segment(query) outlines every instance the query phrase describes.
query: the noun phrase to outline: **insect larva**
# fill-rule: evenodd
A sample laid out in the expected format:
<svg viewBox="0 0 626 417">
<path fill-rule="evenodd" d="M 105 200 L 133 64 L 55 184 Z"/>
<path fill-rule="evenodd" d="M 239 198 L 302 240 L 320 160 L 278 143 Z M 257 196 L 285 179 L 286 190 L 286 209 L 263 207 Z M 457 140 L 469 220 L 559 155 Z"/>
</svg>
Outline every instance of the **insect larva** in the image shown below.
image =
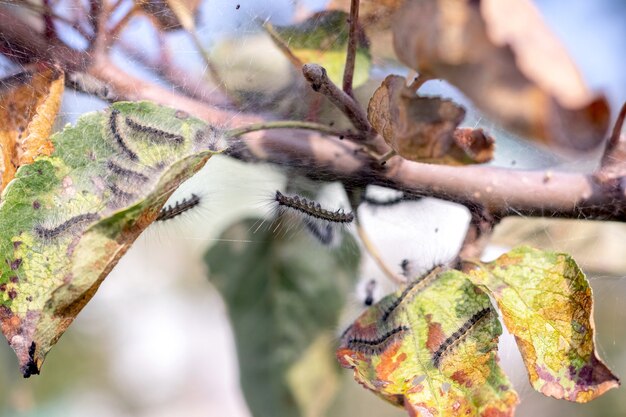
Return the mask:
<svg viewBox="0 0 626 417">
<path fill-rule="evenodd" d="M 481 310 L 476 313 L 462 325 L 462 327 L 449 336 L 439 347 L 433 355 L 432 361 L 434 366 L 438 368 L 443 357 L 449 350 L 453 346 L 457 344 L 468 334 L 470 330 L 491 312 L 491 308 L 488 307 Z"/>
<path fill-rule="evenodd" d="M 184 141 L 184 137 L 180 135 L 164 131 L 154 127 L 143 125 L 139 123 L 128 117 L 125 117 L 125 122 L 128 127 L 136 131 L 147 135 L 149 140 L 154 143 L 159 144 L 166 144 L 181 145 Z"/>
<path fill-rule="evenodd" d="M 409 295 L 412 292 L 416 293 L 421 291 L 427 287 L 435 281 L 437 277 L 442 273 L 442 266 L 436 266 L 428 272 L 409 284 L 403 291 L 384 311 L 381 320 L 386 321 L 390 316 Z"/>
<path fill-rule="evenodd" d="M 128 147 L 126 142 L 120 133 L 118 128 L 117 121 L 117 116 L 119 115 L 119 111 L 115 109 L 112 109 L 109 119 L 109 126 L 113 136 L 117 144 L 122 151 L 133 161 L 137 161 L 138 157 L 136 153 Z"/>
<path fill-rule="evenodd" d="M 286 196 L 277 190 L 275 196 L 275 200 L 281 208 L 292 210 L 316 219 L 327 221 L 333 223 L 349 223 L 354 220 L 354 216 L 352 212 L 345 212 L 341 209 L 334 211 L 335 212 L 322 208 L 320 204 L 314 201 L 310 201 L 305 198 L 296 195 L 294 196 Z"/>
<path fill-rule="evenodd" d="M 34 230 L 35 234 L 41 239 L 50 240 L 59 236 L 69 230 L 81 225 L 87 224 L 99 219 L 100 216 L 96 213 L 84 213 L 76 216 L 52 228 L 47 228 L 42 225 L 35 225 Z"/>
<path fill-rule="evenodd" d="M 304 224 L 307 229 L 311 234 L 314 237 L 321 243 L 324 245 L 330 245 L 333 243 L 335 235 L 333 228 L 331 224 L 320 225 L 314 222 L 304 220 Z"/>
<path fill-rule="evenodd" d="M 390 343 L 394 340 L 396 336 L 410 329 L 406 326 L 400 326 L 389 331 L 378 338 L 373 339 L 353 338 L 349 339 L 347 343 L 348 348 L 368 354 L 379 354 L 385 351 Z"/>
<path fill-rule="evenodd" d="M 135 194 L 129 192 L 121 189 L 119 186 L 114 183 L 109 183 L 108 185 L 113 195 L 117 198 L 125 200 L 130 200 L 134 198 Z"/>
<path fill-rule="evenodd" d="M 110 160 L 107 163 L 107 168 L 112 172 L 117 175 L 126 179 L 135 180 L 141 182 L 145 182 L 149 180 L 147 176 L 139 172 L 137 172 L 131 169 L 125 168 Z"/>
<path fill-rule="evenodd" d="M 200 204 L 200 197 L 195 194 L 191 194 L 191 197 L 188 199 L 184 199 L 180 202 L 177 201 L 174 206 L 168 206 L 161 209 L 155 221 L 164 221 L 172 219 L 193 208 Z"/>
<path fill-rule="evenodd" d="M 372 206 L 383 207 L 393 206 L 402 202 L 409 201 L 419 201 L 422 197 L 420 196 L 403 193 L 399 195 L 385 200 L 380 200 L 376 198 L 365 195 L 362 198 L 362 202 Z"/>
<path fill-rule="evenodd" d="M 367 283 L 365 290 L 366 294 L 366 299 L 365 297 L 364 303 L 366 306 L 370 306 L 373 304 L 374 300 L 374 290 L 376 286 L 376 280 L 372 279 Z"/>
</svg>

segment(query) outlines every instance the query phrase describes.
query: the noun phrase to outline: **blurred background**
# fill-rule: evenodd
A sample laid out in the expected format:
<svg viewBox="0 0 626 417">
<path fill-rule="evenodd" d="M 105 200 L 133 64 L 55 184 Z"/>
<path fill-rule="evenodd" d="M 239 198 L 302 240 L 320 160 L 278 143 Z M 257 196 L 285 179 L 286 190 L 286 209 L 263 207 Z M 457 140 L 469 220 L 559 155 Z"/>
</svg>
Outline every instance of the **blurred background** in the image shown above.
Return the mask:
<svg viewBox="0 0 626 417">
<path fill-rule="evenodd" d="M 203 197 L 200 209 L 167 223 L 151 226 L 128 252 L 48 356 L 41 375 L 22 380 L 13 352 L 5 345 L 0 351 L 0 416 L 65 416 L 167 417 L 172 416 L 251 416 L 242 385 L 249 401 L 262 405 L 267 388 L 262 377 L 279 354 L 294 359 L 288 377 L 309 391 L 295 394 L 298 402 L 306 405 L 307 416 L 405 416 L 355 383 L 349 371 L 337 369 L 333 356 L 327 356 L 344 326 L 362 310 L 366 284 L 374 279 L 376 300 L 393 290 L 368 256 L 359 256 L 358 244 L 346 237 L 338 261 L 312 242 L 304 242 L 298 230 L 276 237 L 262 232 L 239 234 L 230 226 L 247 218 L 258 219 L 272 214 L 268 203 L 276 189 L 286 188 L 286 173 L 273 166 L 243 164 L 225 157 L 214 157 L 204 169 L 174 194 L 172 202 L 196 193 Z M 319 298 L 320 307 L 332 309 L 344 303 L 341 321 L 304 344 L 305 349 L 279 352 L 248 356 L 246 364 L 256 372 L 241 374 L 235 340 L 276 334 L 275 323 L 263 321 L 263 306 L 245 311 L 259 320 L 257 327 L 232 326 L 226 302 L 240 310 L 223 278 L 213 278 L 210 271 L 227 274 L 238 261 L 250 263 L 249 274 L 267 267 L 267 255 L 299 264 L 285 273 L 312 273 L 306 259 L 280 258 L 290 244 L 314 256 L 327 279 L 338 265 L 360 263 L 356 277 L 336 272 L 348 300 L 335 300 L 314 288 L 306 294 Z M 500 224 L 485 257 L 490 258 L 521 243 L 571 253 L 591 279 L 594 295 L 598 351 L 617 375 L 626 376 L 626 256 L 626 224 L 548 219 L 509 218 Z M 202 41 L 228 75 L 226 81 L 245 91 L 273 97 L 269 104 L 289 109 L 295 97 L 278 96 L 294 77 L 288 61 L 258 28 L 259 20 L 288 25 L 298 14 L 325 6 L 323 1 L 254 1 L 211 0 L 201 3 L 198 31 Z M 571 1 L 544 0 L 536 2 L 549 25 L 564 42 L 589 84 L 607 95 L 614 111 L 626 100 L 626 3 L 621 0 Z M 421 271 L 455 254 L 464 236 L 469 216 L 464 208 L 428 198 L 390 208 L 361 208 L 364 225 L 391 265 L 409 257 Z M 611 391 L 589 404 L 579 405 L 545 398 L 531 389 L 511 336 L 502 336 L 500 357 L 521 398 L 517 416 L 626 416 L 626 397 L 622 389 Z M 563 160 L 507 135 L 473 112 L 465 123 L 489 127 L 498 143 L 495 164 L 509 167 L 514 159 L 517 168 L 591 169 L 594 160 Z M 176 64 L 202 75 L 206 70 L 187 34 L 179 31 L 164 36 Z M 69 90 L 64 95 L 61 126 L 88 111 L 103 109 L 106 103 Z M 135 17 L 122 35 L 127 45 L 146 45 L 146 55 L 156 54 L 157 44 L 148 20 Z M 241 255 L 224 256 L 220 244 L 233 236 L 243 244 L 254 242 L 279 248 L 257 259 L 244 250 Z M 114 56 L 119 64 L 142 77 L 162 82 L 148 67 L 137 63 L 127 49 L 118 46 Z M 359 88 L 358 95 L 367 98 L 387 73 L 400 70 L 383 58 L 371 68 L 373 80 Z M 320 198 L 332 208 L 349 207 L 340 187 L 331 184 L 323 188 Z M 471 104 L 443 82 L 425 85 L 424 91 L 453 97 L 471 108 Z M 299 381 L 299 366 L 310 371 L 312 363 L 323 375 L 316 380 Z M 248 282 L 246 297 L 253 304 L 264 297 L 263 288 Z M 0 61 L 1 72 L 8 75 L 16 70 L 9 62 Z M 283 415 L 275 404 L 263 404 L 277 416 Z M 301 313 L 323 315 L 322 310 Z"/>
</svg>

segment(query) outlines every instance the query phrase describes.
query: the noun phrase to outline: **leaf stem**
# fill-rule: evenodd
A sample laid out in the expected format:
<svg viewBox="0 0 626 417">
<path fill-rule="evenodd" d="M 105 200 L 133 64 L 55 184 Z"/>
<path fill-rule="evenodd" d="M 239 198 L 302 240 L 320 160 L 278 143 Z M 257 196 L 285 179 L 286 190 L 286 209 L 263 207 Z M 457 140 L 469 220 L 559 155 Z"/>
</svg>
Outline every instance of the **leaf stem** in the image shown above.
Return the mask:
<svg viewBox="0 0 626 417">
<path fill-rule="evenodd" d="M 313 130 L 318 132 L 343 138 L 346 136 L 354 136 L 353 132 L 343 132 L 326 125 L 318 123 L 294 120 L 286 120 L 284 121 L 273 121 L 250 124 L 250 125 L 244 127 L 231 129 L 226 132 L 227 137 L 232 138 L 238 137 L 251 132 L 273 129 L 292 129 Z"/>
</svg>

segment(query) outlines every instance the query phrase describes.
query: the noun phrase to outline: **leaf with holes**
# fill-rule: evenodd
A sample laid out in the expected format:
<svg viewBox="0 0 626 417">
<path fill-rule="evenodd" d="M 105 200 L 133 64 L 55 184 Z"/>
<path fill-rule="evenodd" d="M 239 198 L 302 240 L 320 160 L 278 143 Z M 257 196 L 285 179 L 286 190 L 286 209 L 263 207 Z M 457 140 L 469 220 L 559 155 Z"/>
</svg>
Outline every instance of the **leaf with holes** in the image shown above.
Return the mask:
<svg viewBox="0 0 626 417">
<path fill-rule="evenodd" d="M 565 254 L 542 251 L 527 247 L 520 247 L 489 263 L 477 263 L 478 267 L 469 274 L 473 282 L 488 290 L 497 302 L 508 330 L 515 336 L 534 388 L 545 395 L 577 402 L 587 402 L 601 395 L 608 390 L 619 386 L 619 380 L 597 356 L 594 343 L 593 301 L 591 289 L 584 274 L 573 259 Z"/>
<path fill-rule="evenodd" d="M 349 38 L 348 14 L 341 11 L 324 11 L 316 14 L 303 22 L 292 26 L 266 27 L 270 35 L 280 49 L 299 67 L 303 64 L 310 63 L 316 63 L 325 68 L 330 79 L 336 84 L 341 86 L 346 58 L 346 50 Z M 353 86 L 357 87 L 363 84 L 368 80 L 371 63 L 368 40 L 359 25 L 358 32 Z"/>
<path fill-rule="evenodd" d="M 3 333 L 16 353 L 24 376 L 38 373 L 48 351 L 94 294 L 101 282 L 142 231 L 157 217 L 160 209 L 179 184 L 201 168 L 212 154 L 218 151 L 221 133 L 185 113 L 146 102 L 120 102 L 105 111 L 82 116 L 74 127 L 70 126 L 50 138 L 55 150 L 50 156 L 38 156 L 33 163 L 19 168 L 14 179 L 5 188 L 0 205 L 0 252 L 4 260 L 0 265 L 0 317 Z"/>
<path fill-rule="evenodd" d="M 488 296 L 472 284 L 462 272 L 437 268 L 428 274 L 413 281 L 403 289 L 386 297 L 363 313 L 342 336 L 337 356 L 342 366 L 353 369 L 357 381 L 386 400 L 398 406 L 404 406 L 411 416 L 512 416 L 518 400 L 517 395 L 497 362 L 497 343 L 501 330 L 497 314 L 492 307 Z"/>
<path fill-rule="evenodd" d="M 16 74 L 0 81 L 0 146 L 2 153 L 0 160 L 0 191 L 12 180 L 17 169 L 22 165 L 32 163 L 35 157 L 42 155 L 49 155 L 53 150 L 53 146 L 49 139 L 57 113 L 60 107 L 62 94 L 64 90 L 64 73 L 56 68 L 38 64 L 37 68 Z"/>
</svg>

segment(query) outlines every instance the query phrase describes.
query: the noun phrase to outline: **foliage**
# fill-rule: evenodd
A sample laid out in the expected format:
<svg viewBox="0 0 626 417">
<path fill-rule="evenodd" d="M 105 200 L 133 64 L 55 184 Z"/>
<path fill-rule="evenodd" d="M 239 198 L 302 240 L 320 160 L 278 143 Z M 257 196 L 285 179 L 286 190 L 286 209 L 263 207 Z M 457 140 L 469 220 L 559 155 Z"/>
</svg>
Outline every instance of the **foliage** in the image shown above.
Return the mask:
<svg viewBox="0 0 626 417">
<path fill-rule="evenodd" d="M 625 105 L 607 140 L 610 113 L 606 99 L 588 89 L 574 64 L 528 0 L 497 1 L 392 0 L 378 1 L 333 0 L 326 11 L 302 13 L 298 22 L 280 26 L 256 22 L 298 74 L 294 82 L 283 73 L 277 76 L 281 90 L 269 100 L 292 95 L 295 120 L 275 120 L 285 113 L 251 114 L 247 96 L 225 84 L 224 52 L 210 53 L 198 31 L 199 0 L 136 0 L 125 13 L 120 2 L 92 1 L 83 17 L 79 12 L 69 26 L 87 42 L 83 50 L 65 42 L 56 23 L 72 20 L 48 2 L 19 2 L 19 10 L 40 18 L 44 31 L 31 30 L 11 8 L 0 4 L 0 52 L 25 69 L 3 80 L 0 90 L 0 190 L 0 317 L 3 333 L 17 356 L 24 377 L 39 373 L 46 355 L 142 231 L 156 220 L 171 194 L 219 151 L 248 163 L 266 161 L 287 169 L 289 189 L 300 189 L 299 178 L 341 182 L 353 212 L 333 211 L 302 197 L 289 197 L 292 211 L 278 210 L 264 228 L 265 219 L 246 219 L 231 224 L 205 256 L 211 281 L 226 302 L 235 332 L 243 392 L 255 416 L 324 416 L 338 391 L 339 366 L 331 360 L 334 349 L 340 366 L 352 369 L 359 384 L 414 416 L 513 416 L 519 400 L 496 355 L 503 323 L 517 341 L 533 388 L 548 396 L 579 403 L 591 401 L 620 383 L 595 350 L 592 292 L 584 273 L 570 256 L 522 246 L 489 263 L 478 259 L 502 217 L 522 214 L 626 221 L 625 164 L 626 144 L 620 132 L 626 116 Z M 398 189 L 401 197 L 377 204 L 388 206 L 430 195 L 464 205 L 471 213 L 470 228 L 457 258 L 418 277 L 405 266 L 400 277 L 372 243 L 359 216 L 359 204 L 373 204 L 366 194 L 369 184 Z M 462 126 L 468 110 L 451 99 L 427 95 L 419 88 L 432 79 L 446 80 L 465 94 L 478 109 L 509 130 L 557 151 L 587 157 L 604 145 L 602 165 L 591 174 L 516 172 L 487 165 L 495 156 L 495 134 Z M 336 342 L 334 332 L 358 273 L 358 248 L 399 288 L 363 311 Z M 82 115 L 76 124 L 52 134 L 65 85 L 113 102 L 105 111 Z M 162 38 L 178 30 L 188 34 L 210 76 L 191 87 L 190 76 L 171 60 Z M 118 40 L 131 19 L 146 16 L 158 32 L 159 56 L 155 63 L 141 50 Z M 109 58 L 114 46 L 135 54 L 173 88 L 138 79 Z M 167 220 L 199 205 L 200 198 L 192 193 L 193 204 L 171 205 Z M 384 62 L 389 59 L 395 72 L 420 71 L 406 76 L 390 74 Z M 340 227 L 355 220 L 348 233 Z M 307 193 L 318 195 L 317 182 Z"/>
</svg>

